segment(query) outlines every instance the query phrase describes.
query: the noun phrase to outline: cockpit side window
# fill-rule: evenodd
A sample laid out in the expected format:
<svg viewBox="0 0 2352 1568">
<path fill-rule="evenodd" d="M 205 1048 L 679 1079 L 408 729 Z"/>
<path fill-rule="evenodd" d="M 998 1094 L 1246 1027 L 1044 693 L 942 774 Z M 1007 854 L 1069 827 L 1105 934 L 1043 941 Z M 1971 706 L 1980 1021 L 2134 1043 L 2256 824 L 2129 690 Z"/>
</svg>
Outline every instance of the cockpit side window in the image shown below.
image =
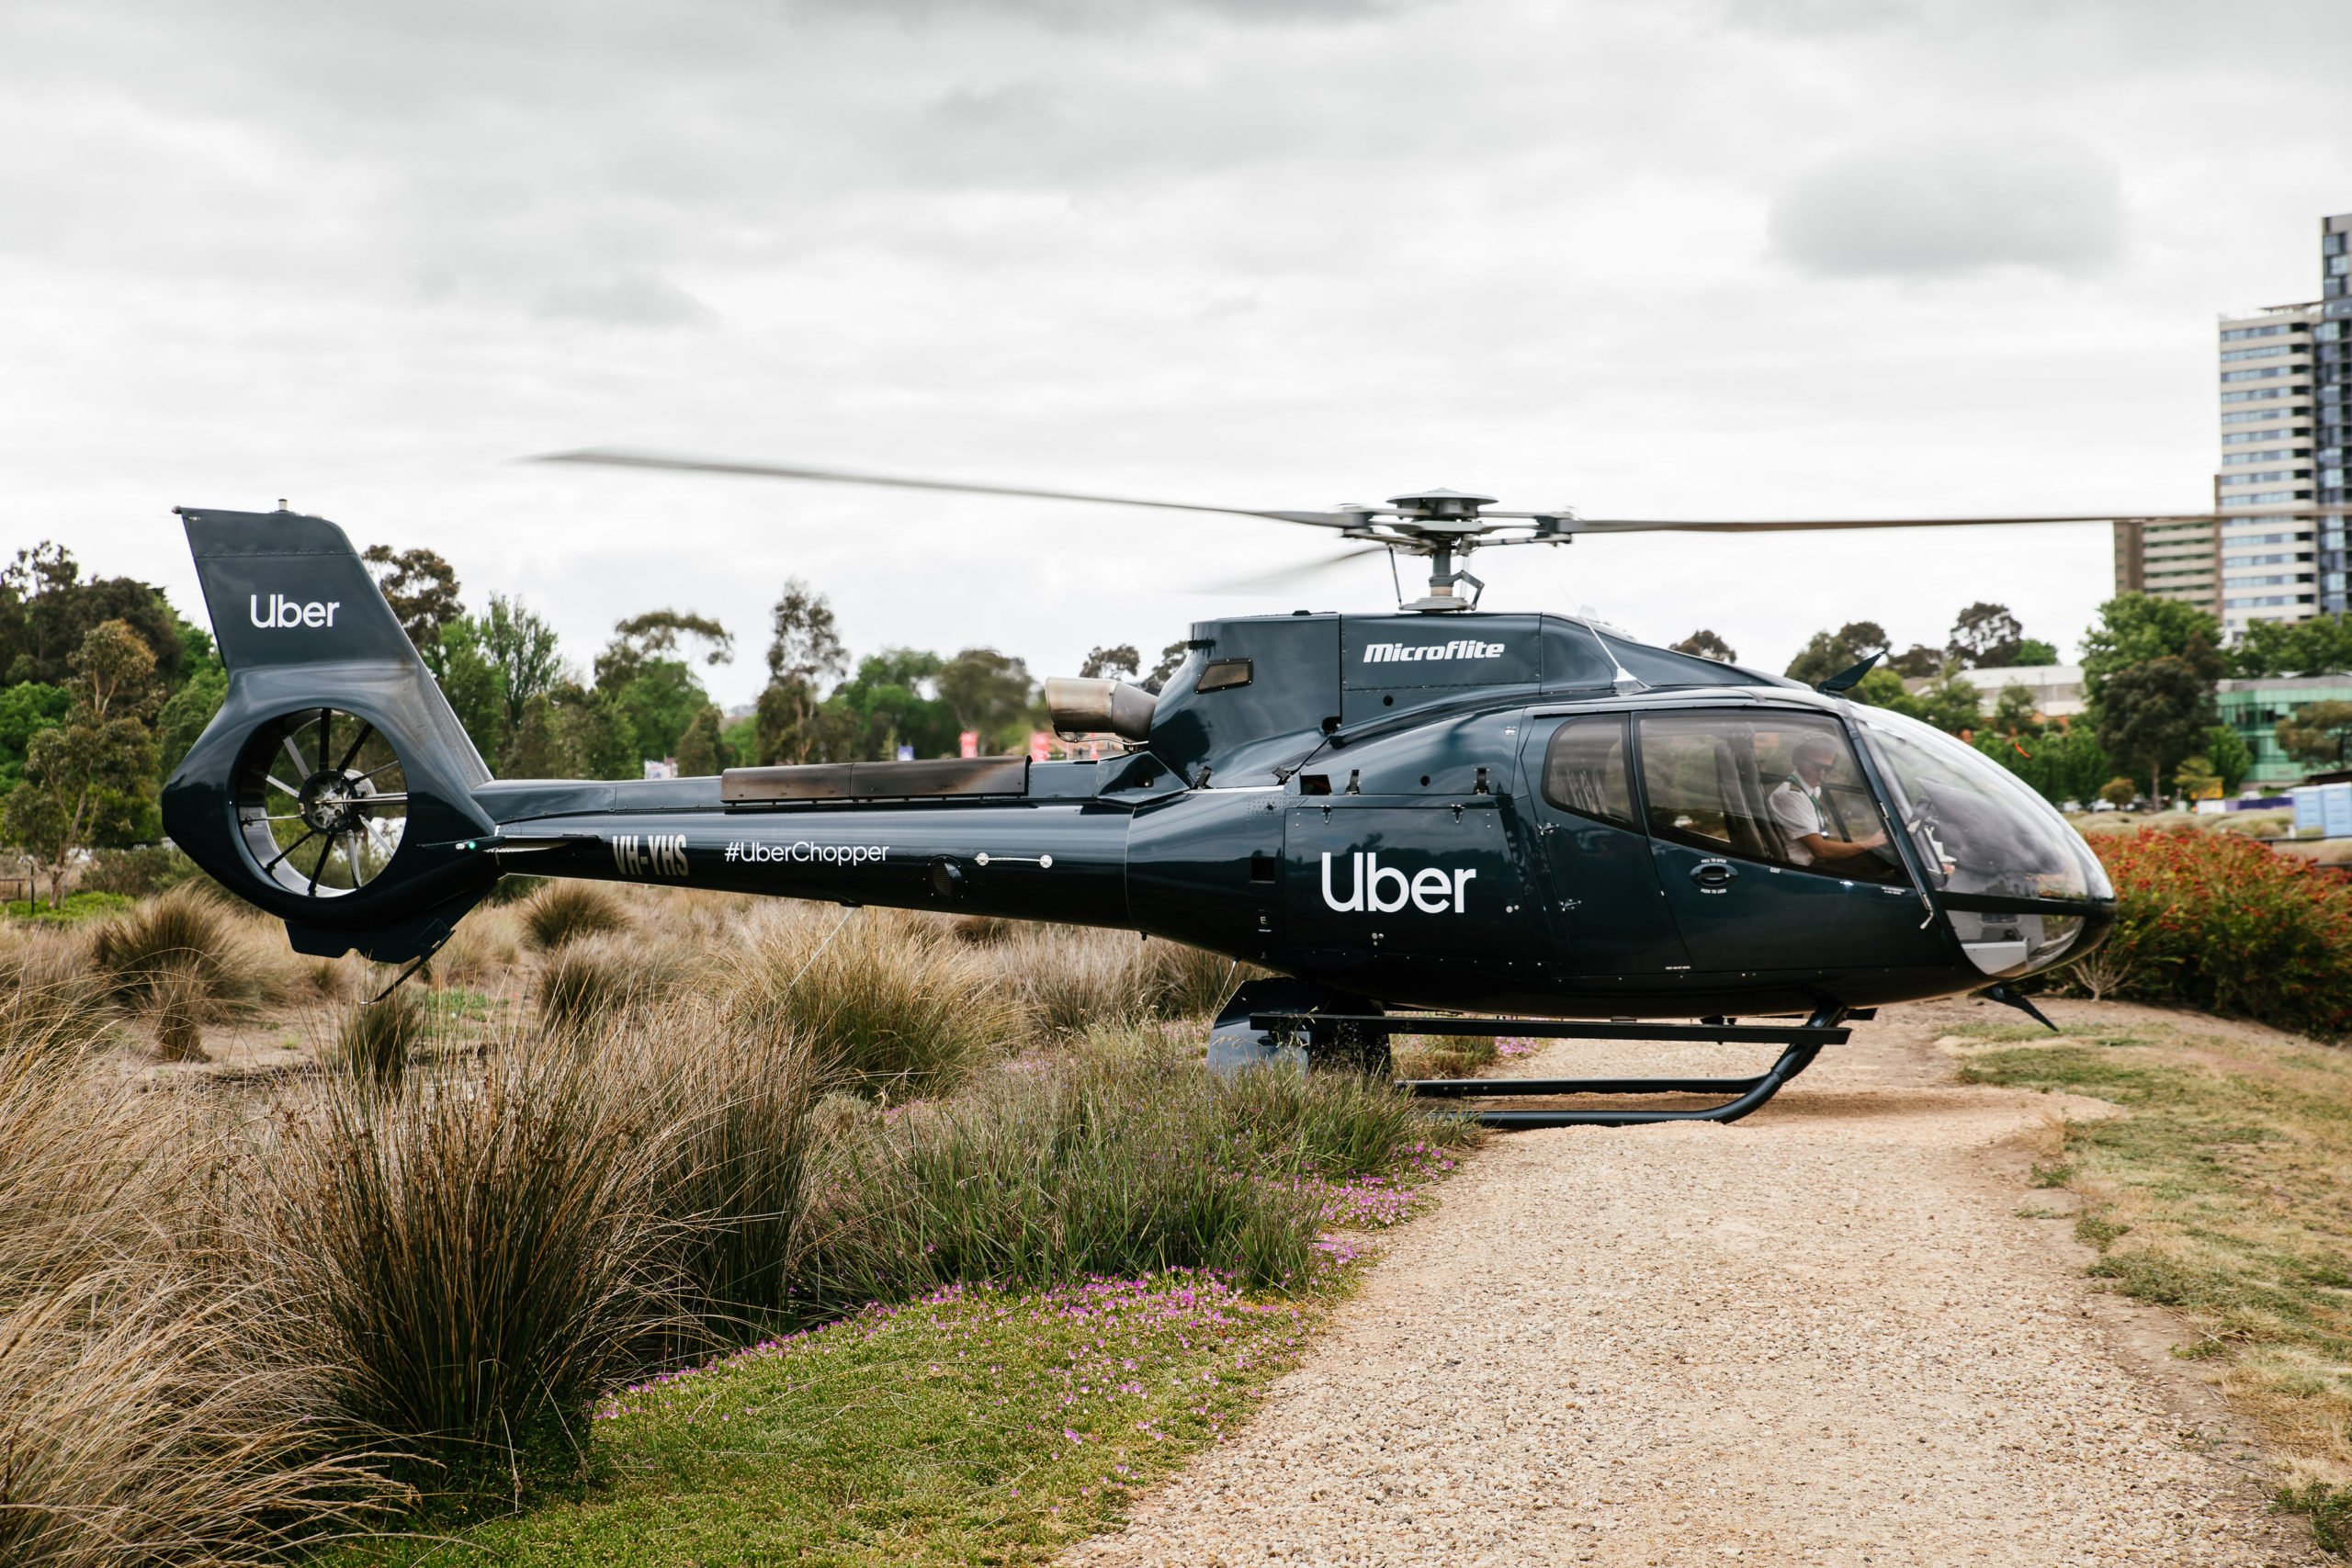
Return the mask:
<svg viewBox="0 0 2352 1568">
<path fill-rule="evenodd" d="M 1883 840 L 1880 818 L 1841 727 L 1825 716 L 1763 710 L 1717 710 L 1639 717 L 1639 754 L 1649 831 L 1656 837 L 1708 852 L 1849 879 L 1883 881 L 1901 879 L 1900 861 Z"/>
<path fill-rule="evenodd" d="M 1542 779 L 1543 795 L 1551 805 L 1568 812 L 1638 830 L 1633 806 L 1626 750 L 1626 721 L 1622 715 L 1603 715 L 1566 720 L 1555 730 L 1545 751 Z"/>
</svg>

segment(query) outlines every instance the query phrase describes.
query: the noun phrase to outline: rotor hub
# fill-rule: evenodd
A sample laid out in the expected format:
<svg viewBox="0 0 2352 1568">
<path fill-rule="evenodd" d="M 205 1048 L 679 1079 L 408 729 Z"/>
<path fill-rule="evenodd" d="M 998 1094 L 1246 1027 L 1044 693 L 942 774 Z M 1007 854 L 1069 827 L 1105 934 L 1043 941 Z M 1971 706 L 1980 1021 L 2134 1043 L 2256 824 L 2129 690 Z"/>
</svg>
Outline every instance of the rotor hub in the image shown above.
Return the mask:
<svg viewBox="0 0 2352 1568">
<path fill-rule="evenodd" d="M 1493 504 L 1496 498 L 1440 488 L 1390 497 L 1388 504 L 1405 517 L 1417 520 L 1459 519 L 1475 520 L 1483 507 Z"/>
<path fill-rule="evenodd" d="M 366 822 L 368 798 L 377 793 L 371 781 L 356 770 L 328 769 L 311 774 L 301 784 L 298 797 L 298 809 L 305 827 L 332 837 L 355 831 Z"/>
</svg>

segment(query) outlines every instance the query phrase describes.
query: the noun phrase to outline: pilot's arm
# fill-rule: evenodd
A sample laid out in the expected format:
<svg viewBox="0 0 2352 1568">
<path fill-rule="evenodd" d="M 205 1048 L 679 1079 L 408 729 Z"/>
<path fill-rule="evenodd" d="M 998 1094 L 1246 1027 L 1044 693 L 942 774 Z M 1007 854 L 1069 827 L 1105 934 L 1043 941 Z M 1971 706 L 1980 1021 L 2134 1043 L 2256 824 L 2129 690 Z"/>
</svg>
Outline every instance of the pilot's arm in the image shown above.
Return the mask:
<svg viewBox="0 0 2352 1568">
<path fill-rule="evenodd" d="M 1804 835 L 1801 840 L 1816 863 L 1855 858 L 1879 849 L 1886 842 L 1883 834 L 1874 833 L 1865 839 L 1851 840 L 1832 839 L 1819 833 Z"/>
<path fill-rule="evenodd" d="M 1853 859 L 1880 848 L 1885 841 L 1883 834 L 1873 834 L 1862 840 L 1849 840 L 1828 837 L 1817 806 L 1810 795 L 1790 783 L 1774 791 L 1769 805 L 1786 841 L 1805 857 L 1804 863 L 1821 864 Z"/>
</svg>

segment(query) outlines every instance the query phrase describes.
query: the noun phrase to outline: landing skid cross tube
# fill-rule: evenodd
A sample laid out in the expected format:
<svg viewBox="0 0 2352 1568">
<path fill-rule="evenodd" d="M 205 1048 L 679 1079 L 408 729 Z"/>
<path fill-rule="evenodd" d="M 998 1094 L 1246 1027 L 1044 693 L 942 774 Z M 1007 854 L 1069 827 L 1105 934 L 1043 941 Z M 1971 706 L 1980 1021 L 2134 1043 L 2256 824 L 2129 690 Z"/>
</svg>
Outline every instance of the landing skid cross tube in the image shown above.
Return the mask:
<svg viewBox="0 0 2352 1568">
<path fill-rule="evenodd" d="M 1524 1037 L 1726 1043 L 1778 1043 L 1785 1049 L 1770 1069 L 1751 1078 L 1630 1077 L 1576 1079 L 1501 1078 L 1398 1080 L 1397 1088 L 1425 1098 L 1466 1099 L 1515 1096 L 1694 1094 L 1728 1096 L 1721 1104 L 1685 1110 L 1480 1111 L 1473 1113 L 1479 1124 L 1502 1131 L 1578 1126 L 1630 1126 L 1689 1121 L 1732 1122 L 1762 1107 L 1788 1082 L 1810 1066 L 1823 1046 L 1846 1043 L 1851 1031 L 1839 1026 L 1847 1010 L 1823 1007 L 1800 1025 L 1670 1024 L 1644 1022 L 1598 1023 L 1524 1019 L 1284 1013 L 1252 1014 L 1250 1027 L 1310 1036 L 1347 1030 L 1461 1036 L 1511 1035 Z"/>
</svg>

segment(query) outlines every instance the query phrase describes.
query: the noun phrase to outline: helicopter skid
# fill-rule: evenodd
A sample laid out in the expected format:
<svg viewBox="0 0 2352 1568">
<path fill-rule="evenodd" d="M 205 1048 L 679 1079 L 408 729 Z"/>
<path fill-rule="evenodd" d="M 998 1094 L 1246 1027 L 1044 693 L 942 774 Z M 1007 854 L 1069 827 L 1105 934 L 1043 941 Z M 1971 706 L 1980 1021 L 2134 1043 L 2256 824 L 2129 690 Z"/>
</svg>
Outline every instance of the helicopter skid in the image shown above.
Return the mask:
<svg viewBox="0 0 2352 1568">
<path fill-rule="evenodd" d="M 1718 1105 L 1679 1110 L 1620 1110 L 1600 1108 L 1532 1111 L 1485 1110 L 1472 1113 L 1480 1125 L 1503 1132 L 1578 1126 L 1631 1126 L 1690 1121 L 1734 1122 L 1761 1107 L 1783 1086 L 1811 1065 L 1820 1045 L 1791 1045 L 1767 1073 L 1747 1079 L 1695 1079 L 1655 1078 L 1527 1080 L 1400 1080 L 1397 1087 L 1418 1096 L 1457 1098 L 1500 1095 L 1577 1096 L 1684 1093 L 1731 1095 Z"/>
<path fill-rule="evenodd" d="M 1851 1032 L 1838 1025 L 1843 1010 L 1823 1008 L 1800 1025 L 1672 1024 L 1650 1022 L 1590 1023 L 1507 1018 L 1416 1018 L 1409 1015 L 1261 1014 L 1250 1018 L 1250 1027 L 1274 1031 L 1380 1027 L 1386 1032 L 1456 1035 L 1515 1034 L 1527 1037 L 1720 1043 L 1781 1043 L 1786 1049 L 1764 1074 L 1744 1078 L 1629 1077 L 1574 1079 L 1501 1078 L 1397 1080 L 1396 1088 L 1420 1098 L 1460 1099 L 1690 1094 L 1728 1096 L 1719 1104 L 1685 1109 L 1656 1110 L 1593 1108 L 1531 1111 L 1487 1110 L 1472 1112 L 1480 1125 L 1505 1131 L 1584 1126 L 1631 1126 L 1690 1121 L 1729 1122 L 1751 1114 L 1809 1066 L 1825 1045 L 1846 1043 Z"/>
</svg>

